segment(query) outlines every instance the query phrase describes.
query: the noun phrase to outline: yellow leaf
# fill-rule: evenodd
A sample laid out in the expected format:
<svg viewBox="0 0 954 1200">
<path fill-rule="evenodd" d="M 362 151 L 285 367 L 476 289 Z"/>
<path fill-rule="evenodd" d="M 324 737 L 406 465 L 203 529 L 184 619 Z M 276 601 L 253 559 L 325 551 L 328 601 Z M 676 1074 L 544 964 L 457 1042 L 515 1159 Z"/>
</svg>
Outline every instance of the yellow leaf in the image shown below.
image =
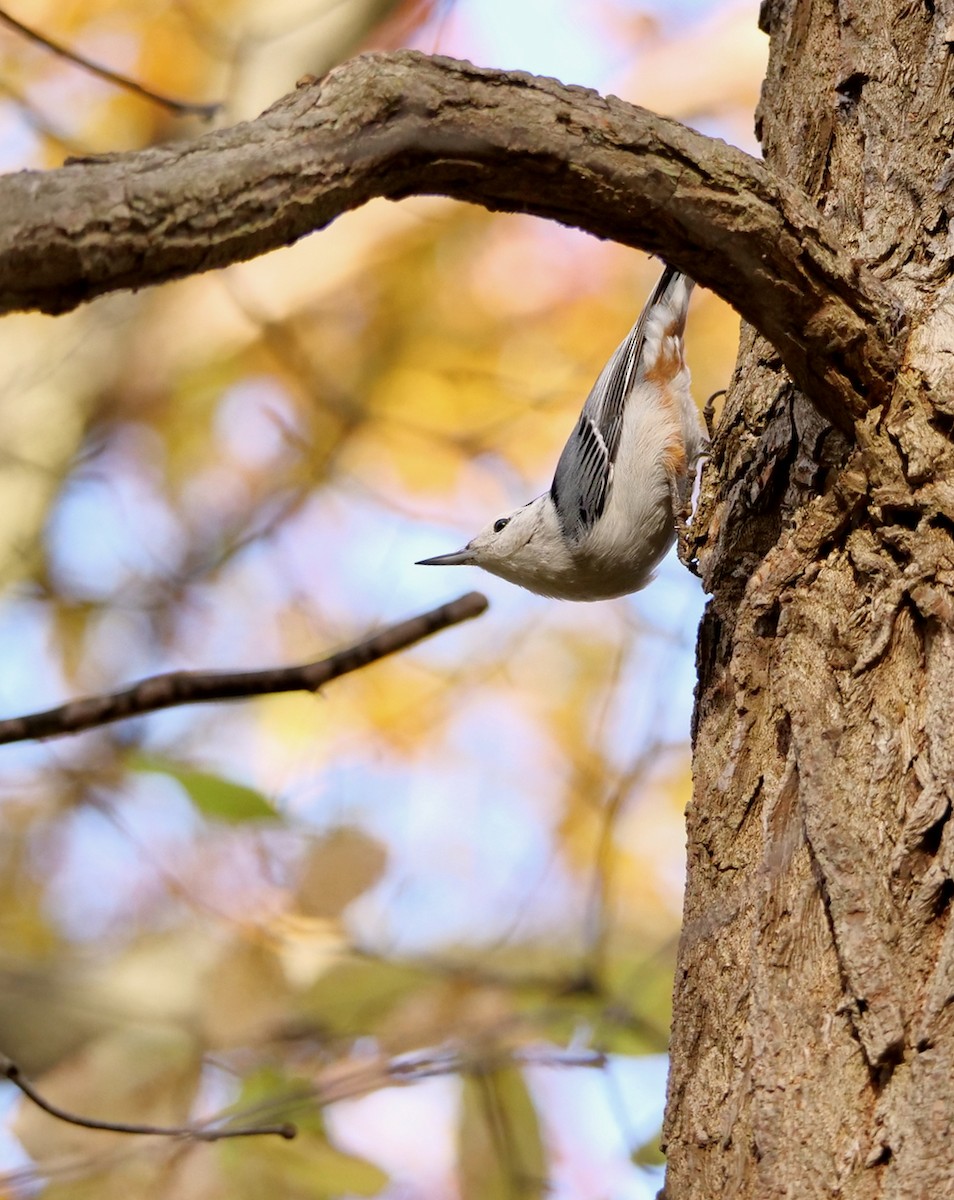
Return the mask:
<svg viewBox="0 0 954 1200">
<path fill-rule="evenodd" d="M 387 851 L 380 842 L 356 828 L 342 827 L 313 842 L 307 855 L 296 893 L 299 910 L 306 915 L 321 918 L 335 918 L 355 899 L 373 886 L 382 876 L 387 866 Z"/>
</svg>

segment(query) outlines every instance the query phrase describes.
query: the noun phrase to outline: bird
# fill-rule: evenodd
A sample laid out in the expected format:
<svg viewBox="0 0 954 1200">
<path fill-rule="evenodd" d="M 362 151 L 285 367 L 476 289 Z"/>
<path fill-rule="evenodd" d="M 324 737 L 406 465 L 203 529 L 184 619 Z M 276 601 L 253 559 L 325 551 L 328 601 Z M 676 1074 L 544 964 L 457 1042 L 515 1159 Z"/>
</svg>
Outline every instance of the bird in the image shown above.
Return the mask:
<svg viewBox="0 0 954 1200">
<path fill-rule="evenodd" d="M 533 592 L 558 599 L 584 601 L 608 599 L 638 591 L 650 583 L 656 567 L 675 540 L 678 524 L 685 519 L 691 481 L 709 440 L 692 397 L 683 339 L 693 281 L 668 264 L 635 324 L 607 362 L 594 385 L 558 461 L 550 489 L 513 512 L 497 517 L 459 550 L 420 560 L 417 565 L 439 566 L 474 565 Z"/>
</svg>

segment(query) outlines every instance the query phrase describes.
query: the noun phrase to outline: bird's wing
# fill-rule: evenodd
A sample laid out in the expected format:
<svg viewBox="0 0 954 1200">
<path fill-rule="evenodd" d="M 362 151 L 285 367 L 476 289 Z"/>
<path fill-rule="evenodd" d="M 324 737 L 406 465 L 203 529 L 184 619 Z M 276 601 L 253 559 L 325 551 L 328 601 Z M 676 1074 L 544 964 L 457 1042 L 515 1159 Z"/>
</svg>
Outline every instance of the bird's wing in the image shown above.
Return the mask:
<svg viewBox="0 0 954 1200">
<path fill-rule="evenodd" d="M 604 510 L 613 476 L 613 467 L 619 447 L 626 402 L 631 392 L 642 357 L 648 316 L 657 305 L 669 303 L 677 283 L 684 281 L 681 273 L 667 266 L 634 326 L 606 364 L 586 400 L 578 422 L 564 448 L 557 465 L 550 493 L 565 535 L 577 541 L 593 526 Z"/>
</svg>

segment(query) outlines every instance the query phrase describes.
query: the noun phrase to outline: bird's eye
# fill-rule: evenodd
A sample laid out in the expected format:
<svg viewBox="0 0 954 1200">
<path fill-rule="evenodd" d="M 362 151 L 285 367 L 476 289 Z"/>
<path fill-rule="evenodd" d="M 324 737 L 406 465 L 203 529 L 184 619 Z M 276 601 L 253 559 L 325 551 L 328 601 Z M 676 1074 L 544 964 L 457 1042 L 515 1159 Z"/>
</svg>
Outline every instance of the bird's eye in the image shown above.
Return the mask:
<svg viewBox="0 0 954 1200">
<path fill-rule="evenodd" d="M 495 533 L 499 533 L 506 527 L 510 520 L 510 517 L 504 517 L 494 521 L 493 529 Z"/>
</svg>

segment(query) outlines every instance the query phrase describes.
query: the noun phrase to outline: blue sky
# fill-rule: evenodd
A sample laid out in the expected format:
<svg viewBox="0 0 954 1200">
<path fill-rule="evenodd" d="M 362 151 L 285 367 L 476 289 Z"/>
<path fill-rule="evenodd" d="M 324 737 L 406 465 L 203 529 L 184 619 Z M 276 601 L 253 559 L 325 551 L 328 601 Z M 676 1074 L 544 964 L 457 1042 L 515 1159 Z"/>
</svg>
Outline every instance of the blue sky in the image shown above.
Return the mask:
<svg viewBox="0 0 954 1200">
<path fill-rule="evenodd" d="M 555 77 L 566 83 L 601 88 L 613 74 L 626 66 L 626 50 L 610 44 L 598 24 L 600 4 L 587 4 L 584 0 L 457 0 L 457 16 L 482 52 L 481 65 L 524 70 Z M 725 6 L 720 0 L 630 0 L 619 8 L 631 8 L 634 18 L 649 12 L 665 26 L 676 27 L 688 18 L 697 18 Z M 753 21 L 759 5 L 753 3 Z"/>
</svg>

